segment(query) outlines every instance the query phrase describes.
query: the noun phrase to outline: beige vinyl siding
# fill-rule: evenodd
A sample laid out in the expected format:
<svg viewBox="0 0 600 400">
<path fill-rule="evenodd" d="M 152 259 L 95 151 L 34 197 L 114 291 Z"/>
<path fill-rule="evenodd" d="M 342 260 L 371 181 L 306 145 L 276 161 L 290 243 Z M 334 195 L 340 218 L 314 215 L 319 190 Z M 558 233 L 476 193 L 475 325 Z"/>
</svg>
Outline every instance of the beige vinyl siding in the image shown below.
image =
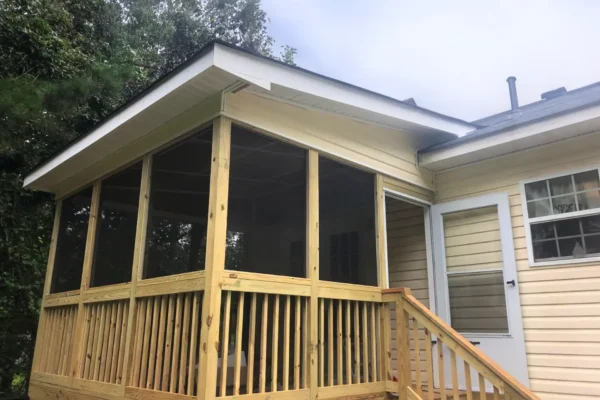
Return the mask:
<svg viewBox="0 0 600 400">
<path fill-rule="evenodd" d="M 417 167 L 415 147 L 407 135 L 400 131 L 364 123 L 339 115 L 301 107 L 242 91 L 235 94 L 227 95 L 224 104 L 224 115 L 260 130 L 315 149 L 325 154 L 330 154 L 338 158 L 413 184 L 424 188 L 433 189 L 433 179 L 432 174 Z"/>
<path fill-rule="evenodd" d="M 424 208 L 395 199 L 386 196 L 387 259 L 388 257 L 389 279 L 390 287 L 407 287 L 411 288 L 414 296 L 429 307 L 429 300 L 424 217 Z M 397 366 L 395 335 L 395 317 L 392 322 L 392 360 L 394 372 Z M 420 365 L 422 372 L 423 379 L 426 379 L 426 367 L 425 352 L 421 350 L 421 360 Z M 420 349 L 424 349 L 424 343 L 425 337 L 424 332 L 420 332 L 421 341 Z M 414 354 L 411 354 L 411 360 L 413 372 L 413 378 L 415 369 Z M 411 353 L 415 345 L 411 339 Z"/>
<path fill-rule="evenodd" d="M 530 267 L 528 260 L 519 181 L 581 169 L 600 166 L 600 133 L 593 133 L 573 139 L 525 151 L 437 174 L 436 178 L 436 203 L 491 193 L 506 192 L 509 196 L 517 268 L 531 388 L 544 400 L 584 400 L 600 398 L 600 262 L 586 262 L 548 267 Z"/>
</svg>

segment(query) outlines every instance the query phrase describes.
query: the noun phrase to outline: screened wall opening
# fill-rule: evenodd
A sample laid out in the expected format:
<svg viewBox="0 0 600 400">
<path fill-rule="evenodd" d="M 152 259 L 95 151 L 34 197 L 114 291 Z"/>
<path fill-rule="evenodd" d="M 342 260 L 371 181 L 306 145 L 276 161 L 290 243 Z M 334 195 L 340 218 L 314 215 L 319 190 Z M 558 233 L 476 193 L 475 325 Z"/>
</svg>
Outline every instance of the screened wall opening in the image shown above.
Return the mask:
<svg viewBox="0 0 600 400">
<path fill-rule="evenodd" d="M 148 216 L 147 245 L 145 255 L 144 279 L 203 270 L 205 262 L 206 236 L 211 166 L 212 144 L 212 131 L 210 127 L 160 152 L 153 156 L 151 176 L 151 192 Z"/>
<path fill-rule="evenodd" d="M 54 269 L 51 290 L 52 293 L 75 290 L 80 288 L 90 211 L 92 192 L 92 187 L 89 187 L 63 200 L 61 210 L 57 243 L 54 264 Z"/>
<path fill-rule="evenodd" d="M 307 152 L 301 148 L 234 126 L 232 130 L 231 143 L 229 189 L 225 269 L 299 277 L 306 277 L 305 264 L 306 208 L 306 162 Z"/>
<path fill-rule="evenodd" d="M 99 286 L 129 282 L 131 277 L 136 230 L 142 166 L 140 162 L 111 177 L 104 180 L 101 186 L 99 211 L 96 231 L 97 235 L 95 244 L 94 259 L 91 277 L 91 286 Z"/>
<path fill-rule="evenodd" d="M 320 279 L 330 281 L 345 283 L 368 285 L 377 285 L 376 239 L 375 234 L 375 210 L 374 175 L 321 156 L 319 156 L 319 181 L 320 271 Z"/>
</svg>

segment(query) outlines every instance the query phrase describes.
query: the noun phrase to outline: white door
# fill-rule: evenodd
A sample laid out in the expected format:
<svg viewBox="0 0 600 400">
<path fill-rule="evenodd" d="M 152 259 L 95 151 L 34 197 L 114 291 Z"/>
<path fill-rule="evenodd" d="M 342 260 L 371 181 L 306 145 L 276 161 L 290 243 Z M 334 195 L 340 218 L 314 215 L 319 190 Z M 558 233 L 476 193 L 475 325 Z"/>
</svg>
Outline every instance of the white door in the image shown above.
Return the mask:
<svg viewBox="0 0 600 400">
<path fill-rule="evenodd" d="M 529 385 L 513 240 L 508 196 L 505 192 L 439 204 L 431 207 L 436 302 L 438 315 L 524 385 Z M 446 377 L 450 376 L 450 354 L 444 356 Z M 471 381 L 474 389 L 479 391 L 478 377 L 472 369 Z M 459 386 L 464 387 L 464 371 L 459 360 Z"/>
</svg>

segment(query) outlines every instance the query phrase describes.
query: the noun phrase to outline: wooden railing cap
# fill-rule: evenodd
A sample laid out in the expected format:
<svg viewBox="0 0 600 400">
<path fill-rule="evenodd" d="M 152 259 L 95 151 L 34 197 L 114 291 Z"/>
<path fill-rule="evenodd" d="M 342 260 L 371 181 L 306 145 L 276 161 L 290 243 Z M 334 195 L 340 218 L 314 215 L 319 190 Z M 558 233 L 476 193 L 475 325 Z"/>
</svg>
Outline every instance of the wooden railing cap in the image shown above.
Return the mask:
<svg viewBox="0 0 600 400">
<path fill-rule="evenodd" d="M 390 294 L 401 293 L 407 295 L 412 295 L 412 292 L 410 288 L 404 287 L 400 287 L 396 288 L 392 288 L 384 289 L 382 290 L 382 294 Z"/>
</svg>

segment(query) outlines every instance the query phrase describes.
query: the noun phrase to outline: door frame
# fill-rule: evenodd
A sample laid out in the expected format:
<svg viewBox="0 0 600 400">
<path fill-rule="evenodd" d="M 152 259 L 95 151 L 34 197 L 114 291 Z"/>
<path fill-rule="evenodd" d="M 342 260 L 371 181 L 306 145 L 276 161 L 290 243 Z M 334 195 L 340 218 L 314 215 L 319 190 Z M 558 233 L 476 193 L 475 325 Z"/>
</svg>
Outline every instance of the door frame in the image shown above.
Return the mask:
<svg viewBox="0 0 600 400">
<path fill-rule="evenodd" d="M 385 187 L 383 189 L 384 199 L 383 203 L 384 223 L 383 227 L 384 231 L 384 238 L 387 288 L 389 288 L 389 275 L 388 252 L 387 223 L 387 216 L 385 199 L 388 197 L 422 207 L 424 211 L 424 221 L 426 252 L 426 259 L 428 282 L 429 308 L 433 313 L 437 315 L 437 297 L 435 291 L 435 280 L 433 255 L 432 228 L 431 207 L 434 203 Z"/>
</svg>

